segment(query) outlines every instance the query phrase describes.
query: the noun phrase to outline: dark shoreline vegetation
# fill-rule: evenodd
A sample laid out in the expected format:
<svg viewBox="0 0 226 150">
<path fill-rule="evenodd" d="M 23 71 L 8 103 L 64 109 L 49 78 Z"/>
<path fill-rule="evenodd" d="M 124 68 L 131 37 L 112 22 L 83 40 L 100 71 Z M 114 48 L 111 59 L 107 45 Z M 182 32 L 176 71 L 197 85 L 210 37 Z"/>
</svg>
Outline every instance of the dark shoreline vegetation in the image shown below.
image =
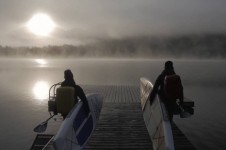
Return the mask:
<svg viewBox="0 0 226 150">
<path fill-rule="evenodd" d="M 14 56 L 33 57 L 51 57 L 55 58 L 62 57 L 110 57 L 129 57 L 134 58 L 138 57 L 147 58 L 160 58 L 164 57 L 185 58 L 226 58 L 226 34 L 207 34 L 203 35 L 188 35 L 169 37 L 139 37 L 119 39 L 111 39 L 99 40 L 95 42 L 89 44 L 76 46 L 74 45 L 66 45 L 56 46 L 52 45 L 40 47 L 18 47 L 4 46 L 0 46 L 0 57 Z"/>
</svg>

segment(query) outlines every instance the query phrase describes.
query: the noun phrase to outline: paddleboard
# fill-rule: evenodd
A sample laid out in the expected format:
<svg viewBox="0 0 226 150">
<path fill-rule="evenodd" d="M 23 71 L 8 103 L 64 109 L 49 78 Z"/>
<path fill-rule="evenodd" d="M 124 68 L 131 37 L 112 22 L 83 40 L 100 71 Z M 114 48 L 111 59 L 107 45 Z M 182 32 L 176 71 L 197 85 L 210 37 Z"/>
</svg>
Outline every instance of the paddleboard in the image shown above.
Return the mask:
<svg viewBox="0 0 226 150">
<path fill-rule="evenodd" d="M 152 84 L 149 80 L 145 78 L 141 78 L 140 81 L 141 102 L 144 120 L 150 137 L 152 141 L 154 150 L 174 150 L 174 143 L 171 125 L 166 109 L 163 103 L 159 98 L 157 95 L 156 97 L 152 103 L 151 105 L 149 99 L 149 94 L 150 94 L 153 88 Z"/>
<path fill-rule="evenodd" d="M 54 138 L 53 142 L 53 146 L 55 150 L 82 150 L 87 142 L 91 136 L 93 131 L 94 131 L 96 124 L 98 121 L 102 106 L 103 102 L 103 97 L 99 94 L 88 94 L 90 95 L 85 95 L 87 96 L 87 100 L 90 108 L 90 112 L 88 116 L 86 115 L 83 107 L 83 103 L 80 101 L 74 106 L 68 115 L 63 122 Z"/>
</svg>

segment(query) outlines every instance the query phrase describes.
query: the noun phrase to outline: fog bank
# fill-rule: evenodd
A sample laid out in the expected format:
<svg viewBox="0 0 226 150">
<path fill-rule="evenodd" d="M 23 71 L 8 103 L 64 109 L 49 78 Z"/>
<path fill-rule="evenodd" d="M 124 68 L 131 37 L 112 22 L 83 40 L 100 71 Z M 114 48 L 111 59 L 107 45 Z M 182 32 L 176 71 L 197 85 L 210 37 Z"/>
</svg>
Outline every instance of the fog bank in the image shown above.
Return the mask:
<svg viewBox="0 0 226 150">
<path fill-rule="evenodd" d="M 0 56 L 5 57 L 15 56 L 18 57 L 22 56 L 35 57 L 63 57 L 61 58 L 70 57 L 75 58 L 92 57 L 96 58 L 101 57 L 114 57 L 131 58 L 164 58 L 168 57 L 175 58 L 226 58 L 226 34 L 190 34 L 192 35 L 168 36 L 151 37 L 145 36 L 139 37 L 117 38 L 100 39 L 88 44 L 84 45 L 60 45 L 56 46 L 52 45 L 40 47 L 18 47 L 0 46 Z"/>
</svg>

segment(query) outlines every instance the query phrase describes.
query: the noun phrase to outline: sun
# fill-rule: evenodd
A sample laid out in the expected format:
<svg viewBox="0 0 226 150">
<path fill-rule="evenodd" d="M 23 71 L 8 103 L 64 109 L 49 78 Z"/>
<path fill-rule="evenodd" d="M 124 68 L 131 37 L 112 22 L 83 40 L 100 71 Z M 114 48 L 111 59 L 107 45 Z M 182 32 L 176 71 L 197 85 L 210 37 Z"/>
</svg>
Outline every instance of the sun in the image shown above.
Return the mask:
<svg viewBox="0 0 226 150">
<path fill-rule="evenodd" d="M 48 36 L 52 33 L 56 26 L 55 24 L 49 15 L 41 13 L 39 13 L 34 15 L 33 15 L 31 19 L 28 21 L 26 26 L 27 26 L 30 31 L 34 34 L 38 36 Z"/>
</svg>

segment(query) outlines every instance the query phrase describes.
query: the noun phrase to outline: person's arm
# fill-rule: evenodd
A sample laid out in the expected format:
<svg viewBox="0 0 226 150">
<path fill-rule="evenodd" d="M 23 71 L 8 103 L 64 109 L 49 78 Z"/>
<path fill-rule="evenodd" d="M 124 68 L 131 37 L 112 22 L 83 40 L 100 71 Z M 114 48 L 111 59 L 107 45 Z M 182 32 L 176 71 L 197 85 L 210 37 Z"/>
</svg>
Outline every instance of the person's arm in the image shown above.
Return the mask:
<svg viewBox="0 0 226 150">
<path fill-rule="evenodd" d="M 184 100 L 184 95 L 182 82 L 180 77 L 180 81 L 182 92 L 182 96 L 181 96 L 180 100 L 181 106 L 183 104 Z"/>
<path fill-rule="evenodd" d="M 153 103 L 151 102 L 153 102 L 155 97 L 158 92 L 159 87 L 161 83 L 161 77 L 162 79 L 161 75 L 159 75 L 155 82 L 155 83 L 151 92 L 150 95 L 149 99 L 151 104 Z"/>
<path fill-rule="evenodd" d="M 76 91 L 79 98 L 82 100 L 84 109 L 86 114 L 88 115 L 90 111 L 87 99 L 85 94 L 83 90 L 80 86 L 77 85 L 76 87 Z"/>
</svg>

